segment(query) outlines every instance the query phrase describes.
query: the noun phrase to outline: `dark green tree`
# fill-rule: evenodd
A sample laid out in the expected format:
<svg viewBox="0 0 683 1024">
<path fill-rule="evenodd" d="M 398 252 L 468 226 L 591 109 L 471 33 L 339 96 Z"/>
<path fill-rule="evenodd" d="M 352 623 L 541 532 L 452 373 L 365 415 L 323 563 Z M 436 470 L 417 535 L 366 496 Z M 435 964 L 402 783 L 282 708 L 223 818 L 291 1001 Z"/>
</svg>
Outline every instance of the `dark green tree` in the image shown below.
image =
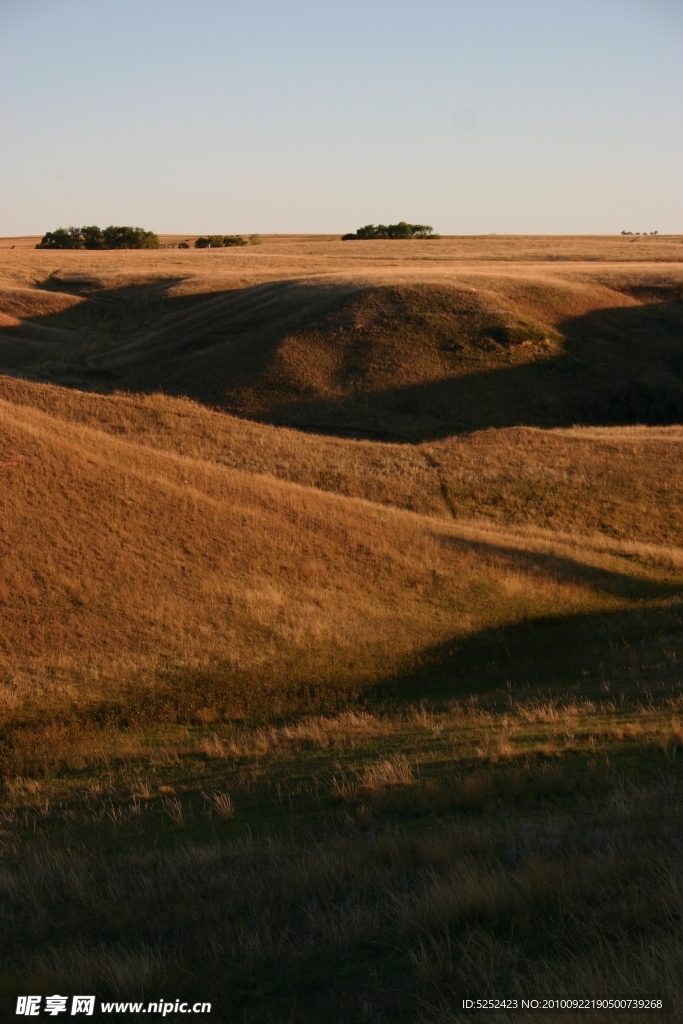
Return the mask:
<svg viewBox="0 0 683 1024">
<path fill-rule="evenodd" d="M 67 229 L 59 228 L 53 232 L 47 232 L 43 237 L 41 241 L 35 248 L 48 249 L 76 249 L 83 248 L 83 242 L 80 228 L 71 227 Z"/>
<path fill-rule="evenodd" d="M 205 236 L 197 238 L 194 244 L 196 248 L 221 248 L 223 245 L 223 236 L 215 235 Z"/>
<path fill-rule="evenodd" d="M 360 239 L 364 240 L 375 239 L 383 239 L 438 238 L 432 232 L 432 227 L 427 225 L 413 224 L 402 221 L 392 225 L 374 225 L 370 224 L 360 228 L 354 233 L 349 233 L 342 236 L 342 240 L 351 240 Z"/>
<path fill-rule="evenodd" d="M 102 231 L 106 249 L 155 249 L 159 247 L 158 236 L 154 233 L 138 227 L 124 226 L 116 226 L 112 225 Z"/>
<path fill-rule="evenodd" d="M 83 241 L 83 248 L 91 250 L 105 249 L 105 241 L 103 232 L 97 225 L 83 227 L 79 230 Z"/>
<path fill-rule="evenodd" d="M 382 237 L 381 233 L 382 225 L 376 226 L 370 224 L 358 229 L 355 236 L 360 239 L 372 239 Z"/>
<path fill-rule="evenodd" d="M 155 249 L 159 247 L 158 237 L 155 233 L 136 227 L 125 226 L 121 227 L 111 226 L 102 231 L 97 225 L 80 228 L 72 227 L 67 229 L 59 228 L 55 231 L 46 233 L 36 248 L 55 249 Z"/>
</svg>

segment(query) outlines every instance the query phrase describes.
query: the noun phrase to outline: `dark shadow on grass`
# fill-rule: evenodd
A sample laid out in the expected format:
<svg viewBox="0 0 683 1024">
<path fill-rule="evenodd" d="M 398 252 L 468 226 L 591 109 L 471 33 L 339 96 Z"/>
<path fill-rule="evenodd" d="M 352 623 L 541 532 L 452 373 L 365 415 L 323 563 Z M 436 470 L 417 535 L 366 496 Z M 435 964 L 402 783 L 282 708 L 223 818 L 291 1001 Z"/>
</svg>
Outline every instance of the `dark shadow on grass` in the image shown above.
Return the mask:
<svg viewBox="0 0 683 1024">
<path fill-rule="evenodd" d="M 258 387 L 283 337 L 321 319 L 353 290 L 347 286 L 311 286 L 284 281 L 224 292 L 182 296 L 168 294 L 180 281 L 173 279 L 109 290 L 96 288 L 96 282 L 77 276 L 53 277 L 43 282 L 43 289 L 78 295 L 83 301 L 59 313 L 30 317 L 17 326 L 0 328 L 0 371 L 33 380 L 92 391 L 164 392 L 170 395 L 182 395 L 221 409 L 230 407 L 229 394 L 236 387 Z"/>
<path fill-rule="evenodd" d="M 83 301 L 59 313 L 30 317 L 18 326 L 0 328 L 0 373 L 94 391 L 162 392 L 186 396 L 237 415 L 296 428 L 345 436 L 417 441 L 490 427 L 649 424 L 683 423 L 683 300 L 675 287 L 641 288 L 637 295 L 644 305 L 604 309 L 560 323 L 552 346 L 532 322 L 504 323 L 477 305 L 469 292 L 436 286 L 407 289 L 282 281 L 224 292 L 186 296 L 169 294 L 179 280 L 171 279 L 106 291 L 87 275 L 51 275 L 41 287 L 77 295 Z M 376 387 L 372 360 L 392 359 L 392 338 L 396 339 L 395 357 L 407 365 L 426 335 L 425 367 L 440 365 L 439 377 L 408 386 Z M 318 352 L 335 366 L 332 376 L 346 397 L 320 395 L 314 371 L 305 382 L 309 354 Z M 290 373 L 277 362 L 283 343 L 294 335 L 303 338 L 303 367 Z"/>
<path fill-rule="evenodd" d="M 494 427 L 531 426 L 548 428 L 581 425 L 613 426 L 634 424 L 663 425 L 683 423 L 683 302 L 677 301 L 641 306 L 601 310 L 561 323 L 557 329 L 565 338 L 562 354 L 515 366 L 491 367 L 480 372 L 326 402 L 301 400 L 274 408 L 266 417 L 270 422 L 344 436 L 391 439 L 416 442 Z"/>
<path fill-rule="evenodd" d="M 512 698 L 607 699 L 625 699 L 643 704 L 683 693 L 683 679 L 677 668 L 683 654 L 683 601 L 673 600 L 662 605 L 594 614 L 541 618 L 485 630 L 466 638 L 456 638 L 423 651 L 406 672 L 377 688 L 373 698 L 395 704 L 479 698 L 494 707 Z"/>
<path fill-rule="evenodd" d="M 60 759 L 55 737 L 68 749 L 71 736 L 76 743 L 85 732 L 106 738 L 106 734 L 172 724 L 202 725 L 207 708 L 212 712 L 209 721 L 230 721 L 241 725 L 276 724 L 315 714 L 333 714 L 343 710 L 394 711 L 423 702 L 438 707 L 446 702 L 475 700 L 484 708 L 501 710 L 511 699 L 616 700 L 642 705 L 683 696 L 683 681 L 679 667 L 683 657 L 683 601 L 669 589 L 670 598 L 632 608 L 587 614 L 535 618 L 452 638 L 419 652 L 402 671 L 373 681 L 312 677 L 302 668 L 287 678 L 267 669 L 237 673 L 225 666 L 199 672 L 170 670 L 152 683 L 129 681 L 120 691 L 96 704 L 42 708 L 38 705 L 5 716 L 0 728 L 0 773 L 7 777 L 38 769 L 43 756 L 54 770 Z"/>
<path fill-rule="evenodd" d="M 594 590 L 636 600 L 647 600 L 667 598 L 683 593 L 683 583 L 664 580 L 657 580 L 593 566 L 567 556 L 528 550 L 507 545 L 440 534 L 437 539 L 445 546 L 464 552 L 471 552 L 497 565 L 506 565 L 529 574 L 539 574 L 540 579 L 552 579 L 560 582 L 584 584 Z"/>
</svg>

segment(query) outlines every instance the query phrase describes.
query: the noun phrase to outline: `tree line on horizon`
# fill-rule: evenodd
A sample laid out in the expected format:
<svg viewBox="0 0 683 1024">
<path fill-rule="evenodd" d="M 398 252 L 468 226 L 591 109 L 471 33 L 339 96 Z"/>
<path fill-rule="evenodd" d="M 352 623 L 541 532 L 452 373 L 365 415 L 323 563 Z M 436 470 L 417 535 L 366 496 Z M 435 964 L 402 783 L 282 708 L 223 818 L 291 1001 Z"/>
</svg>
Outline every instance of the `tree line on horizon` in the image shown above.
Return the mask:
<svg viewBox="0 0 683 1024">
<path fill-rule="evenodd" d="M 98 250 L 121 249 L 159 249 L 159 240 L 156 233 L 137 227 L 112 225 L 104 229 L 93 225 L 82 227 L 59 228 L 53 232 L 46 232 L 36 249 L 79 249 Z"/>
<path fill-rule="evenodd" d="M 376 225 L 370 224 L 360 228 L 356 232 L 344 234 L 341 240 L 372 239 L 385 239 L 436 238 L 440 236 L 433 234 L 432 226 L 417 224 L 412 224 L 402 221 L 389 226 L 381 224 Z"/>
<path fill-rule="evenodd" d="M 208 236 L 201 236 L 196 239 L 194 243 L 194 248 L 215 248 L 239 246 L 244 246 L 248 244 L 240 235 L 223 236 L 219 235 L 212 235 Z"/>
</svg>

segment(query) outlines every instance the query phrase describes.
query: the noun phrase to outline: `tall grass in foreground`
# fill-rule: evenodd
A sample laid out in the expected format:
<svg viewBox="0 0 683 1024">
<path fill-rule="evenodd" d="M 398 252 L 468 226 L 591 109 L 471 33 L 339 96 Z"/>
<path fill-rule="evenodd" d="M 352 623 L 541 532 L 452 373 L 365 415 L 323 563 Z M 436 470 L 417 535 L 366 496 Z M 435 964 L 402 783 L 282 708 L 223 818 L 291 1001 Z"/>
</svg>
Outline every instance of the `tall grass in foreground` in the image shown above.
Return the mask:
<svg viewBox="0 0 683 1024">
<path fill-rule="evenodd" d="M 374 1020 L 442 1024 L 459 1019 L 456 1001 L 466 995 L 551 996 L 653 994 L 675 999 L 680 987 L 683 892 L 680 883 L 683 806 L 678 751 L 683 742 L 682 703 L 673 686 L 671 695 L 605 693 L 599 698 L 532 698 L 501 692 L 453 704 L 407 706 L 390 713 L 353 711 L 254 729 L 208 722 L 180 741 L 171 732 L 153 756 L 130 756 L 90 771 L 7 778 L 0 822 L 0 913 L 2 917 L 0 995 L 26 991 L 95 991 L 103 998 L 153 1000 L 161 993 L 213 1001 L 220 1021 L 307 1022 Z"/>
<path fill-rule="evenodd" d="M 465 995 L 562 996 L 649 993 L 678 998 L 683 960 L 683 892 L 680 885 L 681 785 L 673 780 L 647 788 L 619 785 L 607 796 L 570 807 L 490 815 L 473 804 L 453 820 L 433 819 L 416 831 L 409 821 L 347 814 L 328 824 L 323 831 L 251 835 L 192 844 L 181 840 L 167 849 L 139 848 L 105 854 L 87 850 L 67 834 L 63 845 L 38 845 L 6 860 L 0 884 L 3 920 L 1 991 L 94 991 L 113 998 L 153 999 L 160 992 L 212 998 L 222 1021 L 357 1020 L 365 1003 L 370 1020 L 449 1022 L 458 1019 L 457 1000 Z"/>
</svg>

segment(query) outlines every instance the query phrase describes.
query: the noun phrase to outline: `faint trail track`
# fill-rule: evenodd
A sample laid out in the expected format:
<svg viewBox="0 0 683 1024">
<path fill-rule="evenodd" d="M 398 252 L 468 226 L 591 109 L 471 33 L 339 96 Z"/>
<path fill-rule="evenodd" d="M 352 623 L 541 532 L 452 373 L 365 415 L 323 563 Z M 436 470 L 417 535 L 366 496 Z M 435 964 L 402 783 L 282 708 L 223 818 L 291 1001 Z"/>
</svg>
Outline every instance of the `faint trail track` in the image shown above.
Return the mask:
<svg viewBox="0 0 683 1024">
<path fill-rule="evenodd" d="M 433 470 L 437 477 L 441 494 L 448 510 L 453 519 L 458 519 L 457 511 L 450 494 L 443 469 L 440 463 L 434 458 L 432 454 L 423 448 L 421 450 L 423 457 L 429 468 Z"/>
</svg>

